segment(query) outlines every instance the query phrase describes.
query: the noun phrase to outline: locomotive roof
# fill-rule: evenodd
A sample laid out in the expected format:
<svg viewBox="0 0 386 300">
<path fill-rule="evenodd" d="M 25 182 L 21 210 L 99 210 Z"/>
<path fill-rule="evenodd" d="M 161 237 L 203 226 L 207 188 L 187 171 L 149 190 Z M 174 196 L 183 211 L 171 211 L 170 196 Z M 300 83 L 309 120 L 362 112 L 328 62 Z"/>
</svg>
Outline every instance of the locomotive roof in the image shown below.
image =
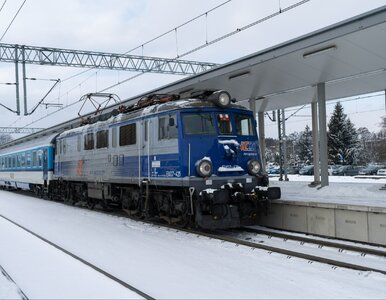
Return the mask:
<svg viewBox="0 0 386 300">
<path fill-rule="evenodd" d="M 0 155 L 4 155 L 4 154 L 17 152 L 22 151 L 39 148 L 40 147 L 49 146 L 53 144 L 54 137 L 55 138 L 58 134 L 56 133 L 54 134 L 53 134 L 36 138 L 22 142 L 6 147 L 0 149 Z"/>
<path fill-rule="evenodd" d="M 213 103 L 208 101 L 201 100 L 195 99 L 182 99 L 180 100 L 170 101 L 165 103 L 157 104 L 153 105 L 127 113 L 123 113 L 113 116 L 108 119 L 104 121 L 99 121 L 95 123 L 86 125 L 65 131 L 58 136 L 58 138 L 62 138 L 67 136 L 74 135 L 85 132 L 90 131 L 96 128 L 103 129 L 103 128 L 107 129 L 110 124 L 122 121 L 149 116 L 154 114 L 182 109 L 199 108 L 212 108 L 220 110 L 225 112 L 230 109 L 238 109 L 246 111 L 250 111 L 243 106 L 232 103 L 228 108 L 224 109 L 220 108 Z"/>
<path fill-rule="evenodd" d="M 206 101 L 197 99 L 193 99 L 187 98 L 189 99 L 182 99 L 178 100 L 150 106 L 145 108 L 141 111 L 140 115 L 144 116 L 145 115 L 160 112 L 172 110 L 190 108 L 214 108 L 221 109 L 212 102 L 210 101 Z M 236 109 L 248 110 L 243 106 L 231 103 L 231 105 L 227 108 L 221 110 L 231 109 L 233 108 Z"/>
</svg>

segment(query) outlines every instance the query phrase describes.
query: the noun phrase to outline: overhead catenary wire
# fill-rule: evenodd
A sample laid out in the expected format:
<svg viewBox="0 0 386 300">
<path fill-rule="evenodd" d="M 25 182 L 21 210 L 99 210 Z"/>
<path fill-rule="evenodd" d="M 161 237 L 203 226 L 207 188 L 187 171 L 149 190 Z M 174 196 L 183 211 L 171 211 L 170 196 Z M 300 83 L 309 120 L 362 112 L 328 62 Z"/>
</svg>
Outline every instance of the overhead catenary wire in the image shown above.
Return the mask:
<svg viewBox="0 0 386 300">
<path fill-rule="evenodd" d="M 199 15 L 177 26 L 172 29 L 165 32 L 143 43 L 142 44 L 127 51 L 123 54 L 128 54 L 131 52 L 140 48 L 142 48 L 142 57 L 144 50 L 144 46 L 176 30 L 177 35 L 177 30 L 202 17 L 203 16 L 207 17 L 208 13 L 212 12 L 228 3 L 233 0 L 227 0 Z M 87 73 L 95 68 L 91 68 L 86 70 L 85 70 L 68 77 L 61 80 L 61 83 L 65 82 L 78 76 Z M 126 82 L 134 79 L 142 75 L 143 73 L 138 74 L 130 77 L 122 81 L 118 81 L 119 85 Z M 78 88 L 80 84 L 77 85 L 62 94 L 68 96 L 68 93 Z M 103 92 L 117 85 L 105 88 L 98 92 Z M 177 37 L 176 35 L 177 57 L 178 55 L 178 44 Z M 83 83 L 92 77 L 92 76 L 86 78 L 82 83 Z M 59 95 L 57 100 L 60 100 L 61 96 Z M 61 109 L 68 107 L 67 105 Z M 77 101 L 72 104 L 78 103 Z"/>
<path fill-rule="evenodd" d="M 210 45 L 214 44 L 223 40 L 229 37 L 239 33 L 245 30 L 257 25 L 274 17 L 284 12 L 288 11 L 308 2 L 312 0 L 303 0 L 294 4 L 283 9 L 279 12 L 274 13 L 256 21 L 249 24 L 240 28 L 237 28 L 236 30 L 215 39 L 209 42 L 206 41 L 205 43 L 180 55 L 174 59 L 183 57 L 193 53 L 194 52 L 198 51 Z M 146 72 L 142 72 L 144 73 L 141 73 L 137 76 L 128 78 L 120 82 L 103 89 L 99 92 L 103 92 L 107 90 L 115 87 L 121 84 L 138 77 L 144 74 L 146 74 Z"/>
<path fill-rule="evenodd" d="M 142 49 L 142 57 L 144 53 L 144 46 L 149 44 L 185 26 L 204 16 L 207 16 L 207 14 L 219 8 L 232 1 L 233 0 L 227 0 L 201 14 L 196 16 L 181 24 L 145 42 L 123 53 L 125 55 L 130 53 L 140 48 Z M 91 70 L 95 68 L 90 68 L 63 79 L 62 82 L 64 82 L 78 76 L 90 71 Z"/>
<path fill-rule="evenodd" d="M 236 29 L 236 30 L 215 39 L 191 50 L 182 54 L 175 58 L 176 59 L 188 55 L 192 53 L 200 50 L 208 46 L 216 43 L 227 38 L 243 31 L 257 25 L 274 17 L 282 13 L 293 9 L 308 2 L 312 0 L 302 0 L 281 10 L 282 11 L 277 12 L 255 21 L 244 26 Z M 145 72 L 140 73 L 125 79 L 98 91 L 99 92 L 104 92 L 110 89 L 120 85 L 124 83 L 139 77 L 147 73 Z M 58 110 L 44 116 L 39 119 L 32 122 L 25 126 L 29 126 L 58 112 L 62 110 L 70 107 L 74 105 L 80 101 L 78 100 L 71 103 L 58 109 Z M 202 14 L 170 30 L 166 33 L 158 37 L 160 37 L 166 34 L 174 31 L 178 28 L 189 23 L 194 20 L 205 15 L 206 13 Z M 142 45 L 132 49 L 124 53 L 126 54 L 146 44 L 146 43 L 142 44 Z M 229 0 L 212 9 L 209 12 L 231 1 Z M 82 74 L 87 72 L 92 69 L 87 70 L 82 72 Z M 65 78 L 62 82 L 69 79 L 70 78 Z M 80 86 L 78 85 L 72 89 L 74 89 Z M 153 38 L 151 41 L 147 42 L 148 43 L 154 40 Z M 77 75 L 74 75 L 72 78 Z"/>
<path fill-rule="evenodd" d="M 22 4 L 21 5 L 13 18 L 3 34 L 0 39 L 0 41 L 2 41 L 4 37 L 10 28 L 16 18 L 20 12 L 27 0 L 24 0 Z"/>
</svg>

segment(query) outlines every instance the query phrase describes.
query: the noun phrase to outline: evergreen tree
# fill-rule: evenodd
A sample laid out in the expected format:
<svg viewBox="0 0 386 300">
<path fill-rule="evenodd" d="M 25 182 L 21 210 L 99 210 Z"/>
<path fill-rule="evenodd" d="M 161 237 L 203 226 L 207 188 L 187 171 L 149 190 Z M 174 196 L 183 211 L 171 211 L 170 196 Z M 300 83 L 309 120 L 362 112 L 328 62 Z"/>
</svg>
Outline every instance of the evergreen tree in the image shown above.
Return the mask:
<svg viewBox="0 0 386 300">
<path fill-rule="evenodd" d="M 347 142 L 347 147 L 345 151 L 345 155 L 347 164 L 357 164 L 359 159 L 360 153 L 360 145 L 358 139 L 358 135 L 353 123 L 352 123 L 350 119 L 348 118 L 345 123 L 345 139 Z"/>
<path fill-rule="evenodd" d="M 375 141 L 375 151 L 377 154 L 376 156 L 378 160 L 378 162 L 385 164 L 386 164 L 386 116 L 384 116 L 383 118 L 382 116 L 382 121 L 380 125 L 381 126 L 381 130 L 377 133 L 377 137 Z"/>
<path fill-rule="evenodd" d="M 336 164 L 352 164 L 358 162 L 359 150 L 358 136 L 355 128 L 353 124 L 347 116 L 343 111 L 343 107 L 338 101 L 337 103 L 328 124 L 328 148 L 329 160 Z"/>
<path fill-rule="evenodd" d="M 307 124 L 305 130 L 300 133 L 299 138 L 296 145 L 298 156 L 301 161 L 312 163 L 313 159 L 312 134 L 312 132 Z"/>
<path fill-rule="evenodd" d="M 374 153 L 372 145 L 373 135 L 366 127 L 361 127 L 357 129 L 358 136 L 359 148 L 359 152 L 358 163 L 364 165 L 375 161 L 374 159 L 376 155 L 376 153 Z"/>
</svg>

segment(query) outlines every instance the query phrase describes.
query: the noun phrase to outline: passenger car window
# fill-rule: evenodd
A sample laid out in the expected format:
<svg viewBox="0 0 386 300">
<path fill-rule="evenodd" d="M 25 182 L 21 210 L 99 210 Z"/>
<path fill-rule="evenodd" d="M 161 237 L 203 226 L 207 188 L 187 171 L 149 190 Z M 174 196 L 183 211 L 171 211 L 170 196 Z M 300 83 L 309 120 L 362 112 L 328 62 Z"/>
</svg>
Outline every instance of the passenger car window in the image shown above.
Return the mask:
<svg viewBox="0 0 386 300">
<path fill-rule="evenodd" d="M 37 154 L 38 167 L 41 167 L 42 165 L 42 150 L 39 150 Z"/>
<path fill-rule="evenodd" d="M 31 153 L 27 153 L 26 160 L 26 165 L 28 168 L 31 167 Z"/>
<path fill-rule="evenodd" d="M 236 127 L 236 131 L 238 135 L 248 136 L 255 135 L 255 130 L 253 127 L 253 122 L 251 117 L 246 115 L 239 114 L 235 116 Z"/>
<path fill-rule="evenodd" d="M 189 135 L 190 134 L 213 135 L 215 134 L 214 122 L 211 114 L 207 113 L 198 113 L 196 114 L 184 114 L 183 119 L 184 133 Z"/>
<path fill-rule="evenodd" d="M 136 123 L 132 124 L 130 124 L 123 126 L 122 125 L 119 129 L 119 146 L 133 145 L 136 144 Z"/>
<path fill-rule="evenodd" d="M 35 168 L 37 161 L 37 153 L 35 152 L 33 152 L 33 165 Z"/>
</svg>

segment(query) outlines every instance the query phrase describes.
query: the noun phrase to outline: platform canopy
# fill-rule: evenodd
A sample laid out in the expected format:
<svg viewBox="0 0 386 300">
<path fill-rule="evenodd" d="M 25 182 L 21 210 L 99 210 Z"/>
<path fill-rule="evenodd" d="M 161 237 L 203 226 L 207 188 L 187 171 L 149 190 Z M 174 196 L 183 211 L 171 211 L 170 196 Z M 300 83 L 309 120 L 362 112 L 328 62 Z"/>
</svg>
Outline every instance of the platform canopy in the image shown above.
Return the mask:
<svg viewBox="0 0 386 300">
<path fill-rule="evenodd" d="M 196 90 L 227 90 L 238 101 L 247 107 L 249 102 L 240 102 L 244 100 L 256 99 L 256 110 L 261 112 L 306 104 L 314 101 L 317 93 L 316 84 L 325 83 L 326 99 L 328 100 L 386 90 L 386 5 L 376 9 L 295 39 L 222 65 L 196 75 L 191 76 L 125 100 L 123 104 L 134 103 L 143 96 L 155 93 L 189 93 Z M 6 145 L 16 144 L 25 140 L 79 126 L 79 117 L 14 141 Z M 105 114 L 118 107 L 114 105 L 104 110 Z"/>
<path fill-rule="evenodd" d="M 326 83 L 326 100 L 335 99 L 378 91 L 386 90 L 386 5 L 379 8 L 273 47 L 236 60 L 205 72 L 173 83 L 156 90 L 157 92 L 174 93 L 189 92 L 193 90 L 208 89 L 223 89 L 229 91 L 231 95 L 239 101 L 250 99 L 257 99 L 256 104 L 257 111 L 265 111 L 295 106 L 312 102 L 316 96 L 316 83 Z"/>
</svg>

